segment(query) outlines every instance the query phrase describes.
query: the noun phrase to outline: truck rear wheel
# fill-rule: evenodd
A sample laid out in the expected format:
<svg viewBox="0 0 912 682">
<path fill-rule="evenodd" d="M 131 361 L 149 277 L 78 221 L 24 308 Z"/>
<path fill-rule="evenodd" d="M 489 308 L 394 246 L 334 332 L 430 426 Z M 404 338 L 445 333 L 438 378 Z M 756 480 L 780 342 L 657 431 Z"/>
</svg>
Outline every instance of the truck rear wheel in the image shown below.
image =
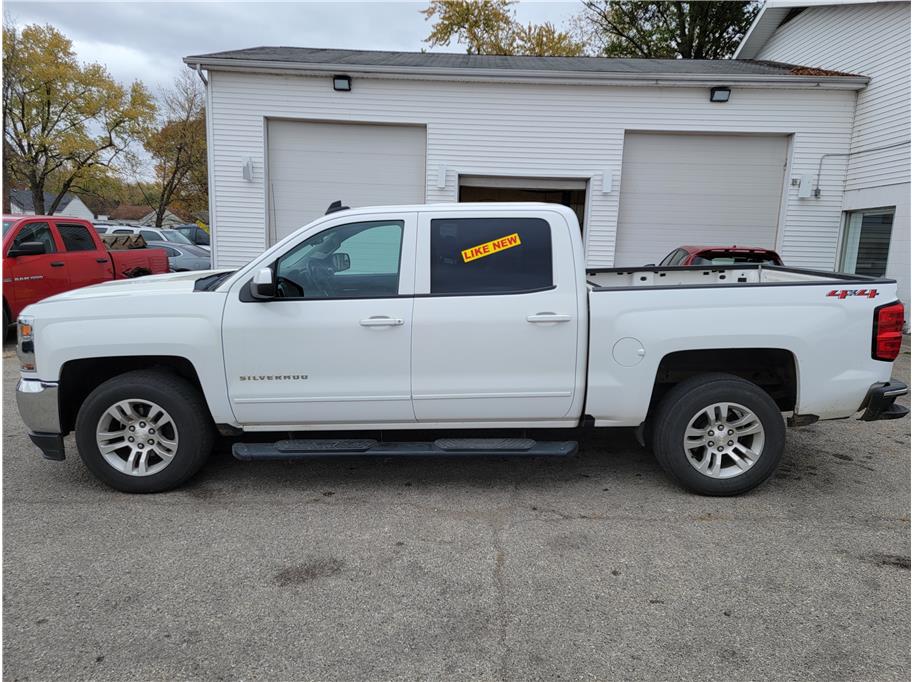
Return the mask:
<svg viewBox="0 0 912 682">
<path fill-rule="evenodd" d="M 76 423 L 76 442 L 81 459 L 95 476 L 117 490 L 133 493 L 150 493 L 166 491 L 182 484 L 200 469 L 212 449 L 213 433 L 210 416 L 199 391 L 184 379 L 168 371 L 140 370 L 114 377 L 97 387 L 88 397 L 80 408 Z"/>
<path fill-rule="evenodd" d="M 784 420 L 776 404 L 766 392 L 753 383 L 730 374 L 708 374 L 691 378 L 674 387 L 660 403 L 653 422 L 651 442 L 656 456 L 662 468 L 689 491 L 707 495 L 737 495 L 753 489 L 769 478 L 780 462 L 784 451 L 785 437 Z"/>
</svg>

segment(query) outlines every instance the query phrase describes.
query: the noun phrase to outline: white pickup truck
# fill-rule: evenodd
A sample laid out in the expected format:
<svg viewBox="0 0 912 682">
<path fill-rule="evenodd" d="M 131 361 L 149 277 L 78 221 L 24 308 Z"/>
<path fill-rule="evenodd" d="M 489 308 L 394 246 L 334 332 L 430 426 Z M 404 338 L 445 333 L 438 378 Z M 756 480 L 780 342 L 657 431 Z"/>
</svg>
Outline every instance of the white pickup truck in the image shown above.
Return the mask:
<svg viewBox="0 0 912 682">
<path fill-rule="evenodd" d="M 206 460 L 217 432 L 236 437 L 232 452 L 240 459 L 296 459 L 323 455 L 572 455 L 586 428 L 634 427 L 668 473 L 692 492 L 720 495 L 743 493 L 769 478 L 782 457 L 786 427 L 862 414 L 864 420 L 904 417 L 909 412 L 893 401 L 909 389 L 890 375 L 901 344 L 904 312 L 894 281 L 759 265 L 712 266 L 705 268 L 643 267 L 586 271 L 580 227 L 572 210 L 552 204 L 497 204 L 418 205 L 336 210 L 300 229 L 237 271 L 172 274 L 106 283 L 60 294 L 28 307 L 18 319 L 19 409 L 33 440 L 49 459 L 64 459 L 63 436 L 74 430 L 79 455 L 96 476 L 123 492 L 156 492 L 175 487 L 190 478 Z M 276 432 L 281 440 L 266 442 L 255 432 Z M 564 428 L 566 441 L 541 438 Z"/>
</svg>

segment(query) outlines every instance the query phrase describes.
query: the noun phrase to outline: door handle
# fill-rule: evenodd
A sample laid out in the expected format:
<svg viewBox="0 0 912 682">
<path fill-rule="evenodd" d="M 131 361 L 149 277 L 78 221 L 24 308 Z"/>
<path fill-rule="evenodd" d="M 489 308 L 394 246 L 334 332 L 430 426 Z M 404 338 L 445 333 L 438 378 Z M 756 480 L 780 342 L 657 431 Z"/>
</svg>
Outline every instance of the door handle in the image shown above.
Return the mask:
<svg viewBox="0 0 912 682">
<path fill-rule="evenodd" d="M 52 267 L 62 267 L 64 266 L 64 262 L 59 261 L 55 261 L 50 263 L 51 268 Z"/>
<path fill-rule="evenodd" d="M 109 262 L 108 261 L 108 259 L 104 258 L 97 258 L 96 261 L 97 263 L 101 263 L 101 264 Z"/>
<path fill-rule="evenodd" d="M 395 326 L 402 326 L 404 323 L 403 319 L 399 318 L 393 318 L 386 316 L 373 316 L 360 321 L 360 325 L 366 327 Z"/>
<path fill-rule="evenodd" d="M 553 323 L 568 322 L 572 319 L 570 315 L 546 312 L 529 315 L 526 318 L 529 323 Z"/>
</svg>

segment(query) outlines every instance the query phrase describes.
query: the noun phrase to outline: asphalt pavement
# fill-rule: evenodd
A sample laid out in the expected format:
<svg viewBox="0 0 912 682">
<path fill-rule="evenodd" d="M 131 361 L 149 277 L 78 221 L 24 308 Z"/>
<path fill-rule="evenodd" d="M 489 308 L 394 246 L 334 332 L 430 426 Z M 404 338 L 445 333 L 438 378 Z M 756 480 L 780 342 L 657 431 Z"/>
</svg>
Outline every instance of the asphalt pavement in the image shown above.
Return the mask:
<svg viewBox="0 0 912 682">
<path fill-rule="evenodd" d="M 3 680 L 431 680 L 706 679 L 731 680 L 909 680 L 910 669 L 910 420 L 864 423 L 849 419 L 789 430 L 784 465 L 766 485 L 737 499 L 692 496 L 672 484 L 627 430 L 587 439 L 579 455 L 565 460 L 326 460 L 303 463 L 240 463 L 221 450 L 189 486 L 167 494 L 134 497 L 109 490 L 87 473 L 69 437 L 67 461 L 46 462 L 28 440 L 14 403 L 15 359 L 7 345 L 3 365 Z M 910 384 L 907 342 L 894 374 Z"/>
</svg>

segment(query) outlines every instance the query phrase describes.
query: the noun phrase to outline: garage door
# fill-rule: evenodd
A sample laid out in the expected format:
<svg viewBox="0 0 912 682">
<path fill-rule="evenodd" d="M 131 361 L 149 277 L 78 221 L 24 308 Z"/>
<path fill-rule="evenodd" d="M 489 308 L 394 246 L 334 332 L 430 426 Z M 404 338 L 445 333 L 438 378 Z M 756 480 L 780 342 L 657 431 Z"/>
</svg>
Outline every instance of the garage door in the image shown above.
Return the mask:
<svg viewBox="0 0 912 682">
<path fill-rule="evenodd" d="M 271 242 L 280 239 L 323 214 L 330 203 L 338 199 L 350 207 L 378 205 L 424 203 L 426 131 L 424 127 L 414 126 L 325 123 L 272 120 L 268 124 L 268 190 Z"/>
<path fill-rule="evenodd" d="M 657 263 L 674 248 L 683 245 L 746 245 L 775 248 L 787 151 L 787 136 L 627 133 L 624 144 L 615 267 Z"/>
</svg>

